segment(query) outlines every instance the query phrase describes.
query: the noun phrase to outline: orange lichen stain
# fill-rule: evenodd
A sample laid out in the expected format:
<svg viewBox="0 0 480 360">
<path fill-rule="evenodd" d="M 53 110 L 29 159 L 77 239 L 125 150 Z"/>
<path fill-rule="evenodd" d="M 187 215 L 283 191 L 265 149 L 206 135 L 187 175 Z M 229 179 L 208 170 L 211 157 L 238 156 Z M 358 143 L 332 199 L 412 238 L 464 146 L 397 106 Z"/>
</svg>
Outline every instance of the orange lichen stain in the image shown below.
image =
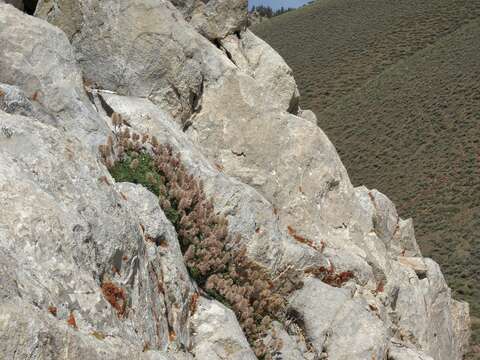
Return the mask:
<svg viewBox="0 0 480 360">
<path fill-rule="evenodd" d="M 294 228 L 290 226 L 287 227 L 289 235 L 293 237 L 295 240 L 312 248 L 318 251 L 322 252 L 324 247 L 324 243 L 322 241 L 322 247 L 320 250 L 313 242 L 313 241 L 306 238 L 298 234 Z"/>
<path fill-rule="evenodd" d="M 124 315 L 126 310 L 126 293 L 124 289 L 117 286 L 111 282 L 106 282 L 102 284 L 101 290 L 104 296 L 107 301 L 116 309 L 117 313 L 120 317 Z"/>
<path fill-rule="evenodd" d="M 54 316 L 56 317 L 57 315 L 57 308 L 54 306 L 49 306 L 48 308 L 48 312 Z"/>
<path fill-rule="evenodd" d="M 347 271 L 341 272 L 337 274 L 333 265 L 334 264 L 330 264 L 329 268 L 321 267 L 311 269 L 307 269 L 305 272 L 313 275 L 320 278 L 323 282 L 329 285 L 336 287 L 340 287 L 346 282 L 354 277 L 354 273 L 351 271 Z"/>
<path fill-rule="evenodd" d="M 77 326 L 75 318 L 73 314 L 73 312 L 71 312 L 67 320 L 67 324 L 75 329 L 77 329 Z"/>
<path fill-rule="evenodd" d="M 193 294 L 192 295 L 189 307 L 190 313 L 193 315 L 196 311 L 197 310 L 199 294 L 196 292 Z"/>
</svg>

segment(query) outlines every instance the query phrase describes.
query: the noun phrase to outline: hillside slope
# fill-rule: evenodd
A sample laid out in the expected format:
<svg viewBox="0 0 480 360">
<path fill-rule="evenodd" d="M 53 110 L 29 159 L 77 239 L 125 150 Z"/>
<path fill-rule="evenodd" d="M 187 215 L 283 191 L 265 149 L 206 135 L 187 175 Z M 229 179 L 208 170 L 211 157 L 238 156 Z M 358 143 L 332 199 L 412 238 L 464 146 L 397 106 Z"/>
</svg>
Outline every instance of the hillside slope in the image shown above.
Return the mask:
<svg viewBox="0 0 480 360">
<path fill-rule="evenodd" d="M 302 94 L 302 107 L 311 108 L 317 113 L 320 126 L 332 140 L 337 148 L 354 184 L 366 184 L 390 195 L 396 203 L 401 216 L 414 218 L 417 237 L 423 252 L 440 262 L 457 296 L 470 302 L 474 320 L 474 342 L 479 343 L 480 282 L 480 137 L 480 3 L 436 1 L 426 3 L 370 1 L 361 2 L 341 1 L 322 1 L 295 12 L 281 16 L 253 30 L 276 48 L 293 68 Z"/>
</svg>

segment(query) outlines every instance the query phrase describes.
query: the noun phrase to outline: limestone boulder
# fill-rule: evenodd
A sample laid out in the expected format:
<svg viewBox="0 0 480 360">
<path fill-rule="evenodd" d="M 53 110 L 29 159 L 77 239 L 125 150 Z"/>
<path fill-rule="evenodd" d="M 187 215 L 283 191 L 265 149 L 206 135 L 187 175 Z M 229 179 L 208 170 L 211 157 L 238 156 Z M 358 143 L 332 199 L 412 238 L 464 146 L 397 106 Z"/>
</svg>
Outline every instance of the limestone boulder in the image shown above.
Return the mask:
<svg viewBox="0 0 480 360">
<path fill-rule="evenodd" d="M 192 118 L 192 126 L 186 131 L 211 161 L 219 164 L 227 174 L 257 189 L 278 211 L 280 221 L 285 230 L 289 227 L 299 235 L 311 240 L 318 245 L 323 241 L 334 247 L 337 239 L 342 242 L 342 247 L 349 246 L 349 237 L 353 237 L 357 229 L 352 215 L 358 205 L 352 185 L 334 147 L 323 132 L 315 125 L 286 112 L 279 112 L 275 102 L 270 102 L 265 94 L 265 89 L 247 75 L 233 74 L 226 76 L 215 85 L 205 89 L 201 111 Z M 353 239 L 351 245 L 355 246 Z"/>
<path fill-rule="evenodd" d="M 113 181 L 107 171 L 80 141 L 34 119 L 0 112 L 0 204 L 3 210 L 0 216 L 0 244 L 2 264 L 16 290 L 12 292 L 43 314 L 55 313 L 55 321 L 65 323 L 73 317 L 78 330 L 87 334 L 94 332 L 119 339 L 138 349 L 178 349 L 189 346 L 189 309 L 193 288 L 183 264 L 173 227 L 167 222 L 156 200 L 144 196 L 135 201 L 135 192 L 122 190 L 129 195 L 122 194 L 113 187 Z M 145 214 L 155 210 L 156 226 L 146 234 L 140 224 L 148 222 L 149 218 L 144 219 L 141 210 L 146 207 Z M 171 252 L 165 255 L 165 250 L 148 240 L 162 235 Z M 105 289 L 118 292 L 113 299 L 107 297 Z M 128 195 L 131 203 L 141 202 L 143 208 L 128 203 Z"/>
<path fill-rule="evenodd" d="M 290 296 L 285 322 L 275 322 L 266 337 L 279 341 L 277 355 L 285 359 L 411 359 L 461 360 L 469 339 L 468 304 L 454 301 L 437 263 L 422 257 L 415 238 L 412 220 L 400 220 L 394 204 L 382 193 L 362 187 L 354 189 L 335 149 L 309 112 L 298 109 L 298 92 L 290 68 L 268 45 L 243 28 L 245 1 L 149 0 L 40 0 L 36 19 L 0 1 L 0 224 L 0 354 L 4 357 L 58 358 L 59 354 L 72 358 L 207 359 L 256 359 L 231 310 L 201 294 L 185 267 L 174 227 L 166 219 L 155 195 L 136 184 L 116 183 L 98 158 L 98 144 L 115 135 L 109 119 L 113 111 L 120 113 L 131 131 L 148 132 L 178 152 L 187 170 L 201 181 L 217 212 L 228 217 L 230 235 L 240 235 L 249 257 L 276 275 L 284 271 L 304 271 L 304 286 Z M 349 278 L 330 285 L 312 276 L 316 271 Z"/>
<path fill-rule="evenodd" d="M 386 287 L 386 292 L 393 291 L 390 306 L 398 317 L 395 322 L 402 339 L 416 346 L 434 359 L 461 359 L 463 350 L 469 337 L 469 328 L 467 319 L 469 315 L 468 304 L 453 300 L 448 287 L 438 265 L 430 259 L 407 258 L 393 263 L 391 272 L 388 276 L 390 285 Z"/>
<path fill-rule="evenodd" d="M 385 359 L 391 334 L 387 326 L 369 306 L 365 300 L 356 298 L 347 302 L 338 312 L 334 321 L 331 325 L 331 330 L 325 345 L 325 351 L 328 355 L 329 359 L 339 360 L 356 359 L 362 360 L 379 359 Z"/>
<path fill-rule="evenodd" d="M 277 348 L 276 355 L 282 359 L 287 360 L 310 360 L 315 358 L 315 351 L 308 345 L 301 328 L 293 323 L 286 329 L 284 325 L 276 321 L 272 323 L 271 333 L 266 338 L 266 343 L 277 342 Z"/>
<path fill-rule="evenodd" d="M 136 291 L 132 298 L 132 305 L 136 310 L 135 316 L 149 328 L 144 330 L 143 338 L 148 339 L 149 334 L 157 332 L 163 335 L 158 347 L 164 349 L 173 348 L 177 345 L 187 346 L 191 343 L 190 336 L 191 329 L 190 325 L 191 307 L 198 295 L 194 285 L 190 278 L 185 265 L 175 230 L 161 209 L 157 197 L 143 186 L 129 183 L 116 183 L 115 188 L 125 201 L 129 210 L 137 220 L 143 234 L 145 247 L 141 254 L 145 259 L 139 259 L 139 281 L 146 281 L 147 285 L 145 291 Z"/>
<path fill-rule="evenodd" d="M 300 109 L 298 115 L 308 121 L 309 121 L 314 124 L 317 124 L 317 118 L 315 114 L 312 110 L 304 109 Z"/>
<path fill-rule="evenodd" d="M 25 116 L 32 117 L 45 124 L 57 127 L 59 123 L 57 118 L 49 113 L 42 105 L 35 101 L 30 100 L 23 91 L 19 87 L 0 83 L 0 110 L 10 114 L 15 114 Z"/>
<path fill-rule="evenodd" d="M 148 98 L 171 112 L 177 119 L 186 120 L 199 104 L 205 82 L 213 81 L 232 66 L 226 57 L 210 42 L 185 21 L 181 13 L 170 2 L 162 0 L 102 0 L 43 0 L 38 5 L 36 15 L 57 26 L 64 31 L 75 49 L 75 56 L 84 73 L 85 77 L 92 86 L 118 92 L 122 94 Z M 229 1 L 211 1 L 207 3 L 221 3 L 228 7 Z"/>
<path fill-rule="evenodd" d="M 226 37 L 227 35 L 237 33 L 246 28 L 247 24 L 247 12 L 248 0 L 211 0 L 207 1 L 197 0 L 173 0 L 172 3 L 181 10 L 186 20 L 201 34 L 211 40 L 218 40 Z"/>
<path fill-rule="evenodd" d="M 279 109 L 296 114 L 299 110 L 299 92 L 291 69 L 279 54 L 275 51 L 265 42 L 247 29 L 246 31 L 228 36 L 220 41 L 221 46 L 233 63 L 244 73 L 254 78 L 258 84 L 264 88 L 264 92 L 273 96 L 271 101 L 279 104 Z"/>
<path fill-rule="evenodd" d="M 312 278 L 305 280 L 303 288 L 299 290 L 291 296 L 289 303 L 293 316 L 297 317 L 300 323 L 304 324 L 304 328 L 307 333 L 312 344 L 319 355 L 324 351 L 324 346 L 333 324 L 339 312 L 342 308 L 351 298 L 352 294 L 347 289 L 337 289 L 327 285 L 317 279 Z"/>
<path fill-rule="evenodd" d="M 59 360 L 67 358 L 76 359 L 106 360 L 111 359 L 127 360 L 132 358 L 142 360 L 193 360 L 191 356 L 185 353 L 167 353 L 162 351 L 142 350 L 124 342 L 123 340 L 96 332 L 87 333 L 76 330 L 64 322 L 59 321 L 50 314 L 42 312 L 32 305 L 24 302 L 19 297 L 14 301 L 0 303 L 0 353 L 5 360 L 24 359 L 40 360 L 44 359 Z"/>
<path fill-rule="evenodd" d="M 312 344 L 317 353 L 332 359 L 370 359 L 374 358 L 381 359 L 385 358 L 390 336 L 388 328 L 382 320 L 374 313 L 365 300 L 353 297 L 354 293 L 347 289 L 335 288 L 314 279 L 307 279 L 302 289 L 293 294 L 290 300 L 290 305 L 297 317 L 301 320 Z"/>
<path fill-rule="evenodd" d="M 97 115 L 84 90 L 83 85 L 82 75 L 76 61 L 74 52 L 64 32 L 46 22 L 28 15 L 7 4 L 0 4 L 0 42 L 2 49 L 2 55 L 0 59 L 0 83 L 17 86 L 31 102 L 47 110 L 55 118 L 62 116 L 61 127 L 95 147 L 107 136 L 107 129 L 102 121 L 98 121 Z"/>
<path fill-rule="evenodd" d="M 196 311 L 192 318 L 193 332 L 193 337 L 192 352 L 196 358 L 200 359 L 223 360 L 255 360 L 257 359 L 250 347 L 241 329 L 233 312 L 214 300 L 211 300 L 201 297 L 198 302 L 198 306 Z"/>
<path fill-rule="evenodd" d="M 412 219 L 405 220 L 400 218 L 392 201 L 385 195 L 374 189 L 370 190 L 363 186 L 355 188 L 355 192 L 365 215 L 369 218 L 365 223 L 369 225 L 371 229 L 384 243 L 389 252 L 399 255 L 408 256 L 422 256 L 419 247 L 416 241 Z"/>
</svg>

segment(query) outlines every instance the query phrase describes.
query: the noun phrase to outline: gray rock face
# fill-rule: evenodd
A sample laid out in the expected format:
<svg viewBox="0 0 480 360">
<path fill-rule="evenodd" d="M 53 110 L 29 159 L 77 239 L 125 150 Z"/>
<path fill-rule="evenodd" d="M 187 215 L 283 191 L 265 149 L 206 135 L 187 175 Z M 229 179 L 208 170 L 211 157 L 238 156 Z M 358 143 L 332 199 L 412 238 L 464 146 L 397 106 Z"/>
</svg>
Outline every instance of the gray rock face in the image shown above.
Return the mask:
<svg viewBox="0 0 480 360">
<path fill-rule="evenodd" d="M 215 211 L 228 217 L 231 234 L 240 234 L 250 256 L 272 272 L 306 270 L 303 287 L 289 297 L 289 320 L 284 323 L 274 322 L 268 337 L 281 340 L 277 348 L 283 359 L 412 359 L 461 360 L 469 339 L 468 304 L 454 301 L 437 263 L 422 257 L 415 238 L 412 221 L 400 219 L 392 202 L 384 194 L 362 187 L 354 189 L 333 146 L 308 112 L 298 110 L 298 92 L 290 69 L 269 46 L 243 28 L 245 1 L 141 0 L 40 0 L 36 14 L 62 29 L 22 13 L 10 5 L 0 4 L 0 228 L 0 354 L 5 358 L 173 359 L 256 359 L 230 309 L 202 296 L 185 268 L 175 230 L 165 217 L 155 196 L 137 184 L 115 183 L 98 159 L 97 146 L 112 134 L 107 115 L 112 111 L 120 112 L 132 130 L 149 133 L 178 151 L 188 171 L 203 182 L 205 191 L 213 200 Z M 335 287 L 314 278 L 310 270 L 322 268 L 332 276 L 349 275 Z"/>
<path fill-rule="evenodd" d="M 304 284 L 303 288 L 294 294 L 290 300 L 290 305 L 295 311 L 305 324 L 305 331 L 309 334 L 310 340 L 318 353 L 322 353 L 324 349 L 324 345 L 331 330 L 331 326 L 339 312 L 345 304 L 351 297 L 351 293 L 345 289 L 339 289 L 331 287 L 316 279 L 308 279 Z"/>
<path fill-rule="evenodd" d="M 167 219 L 159 205 L 158 198 L 142 186 L 128 183 L 119 183 L 114 185 L 121 196 L 126 200 L 127 206 L 137 219 L 144 237 L 145 248 L 140 252 L 145 259 L 138 258 L 140 269 L 139 279 L 147 279 L 146 288 L 136 292 L 132 297 L 132 305 L 136 310 L 135 316 L 148 327 L 141 336 L 147 340 L 151 347 L 165 349 L 179 347 L 188 347 L 190 343 L 190 306 L 196 292 L 183 262 L 183 258 L 173 225 Z M 151 335 L 157 333 L 157 338 Z"/>
<path fill-rule="evenodd" d="M 318 354 L 325 353 L 329 359 L 370 359 L 374 358 L 381 359 L 385 358 L 389 341 L 388 330 L 384 323 L 373 313 L 364 299 L 352 298 L 353 294 L 346 289 L 333 288 L 316 279 L 310 279 L 305 282 L 304 287 L 293 295 L 289 305 L 299 314 L 305 325 L 305 329 Z"/>
<path fill-rule="evenodd" d="M 267 44 L 262 40 L 254 35 L 250 30 L 241 33 L 228 36 L 220 42 L 224 50 L 237 67 L 243 72 L 255 79 L 257 83 L 262 85 L 266 94 L 273 95 L 272 99 L 272 103 L 279 102 L 279 109 L 294 113 L 298 113 L 299 92 L 294 79 L 292 70 L 279 55 Z"/>
<path fill-rule="evenodd" d="M 343 244 L 350 229 L 352 214 L 356 205 L 354 192 L 345 169 L 339 159 L 334 147 L 322 131 L 316 126 L 300 118 L 285 112 L 279 112 L 275 102 L 265 102 L 265 89 L 247 75 L 231 74 L 217 84 L 206 89 L 203 98 L 202 109 L 192 120 L 193 124 L 187 132 L 202 147 L 204 152 L 211 160 L 221 165 L 226 173 L 255 188 L 278 210 L 280 221 L 285 229 L 289 226 L 317 244 L 324 240 L 333 246 L 338 238 Z"/>
<path fill-rule="evenodd" d="M 241 329 L 233 312 L 214 300 L 208 300 L 202 297 L 199 301 L 197 310 L 192 319 L 194 337 L 192 351 L 196 358 L 200 359 L 223 360 L 255 360 L 256 358 L 247 341 Z"/>
<path fill-rule="evenodd" d="M 38 5 L 36 15 L 45 19 L 64 30 L 76 51 L 76 57 L 87 79 L 98 87 L 129 95 L 148 98 L 180 119 L 186 119 L 195 109 L 202 94 L 204 82 L 214 80 L 231 66 L 226 58 L 219 56 L 219 50 L 184 21 L 181 13 L 167 1 L 159 0 L 119 0 L 98 1 L 45 0 Z M 228 1 L 210 1 L 209 3 L 228 3 Z"/>
<path fill-rule="evenodd" d="M 132 358 L 142 360 L 188 360 L 192 359 L 189 355 L 182 353 L 168 353 L 160 351 L 147 351 L 143 352 L 119 339 L 110 336 L 104 337 L 99 333 L 86 333 L 75 330 L 66 324 L 55 319 L 52 315 L 41 312 L 36 308 L 18 298 L 11 302 L 1 302 L 0 307 L 0 353 L 5 360 L 20 359 L 45 359 L 58 360 L 67 358 L 74 359 L 108 360 L 113 359 L 128 360 Z"/>
<path fill-rule="evenodd" d="M 325 348 L 330 359 L 341 360 L 354 359 L 365 360 L 386 358 L 390 335 L 387 326 L 382 321 L 369 307 L 366 301 L 359 299 L 353 299 L 345 304 L 338 313 L 336 318 L 331 326 L 332 330 L 326 343 Z"/>
<path fill-rule="evenodd" d="M 394 360 L 433 360 L 433 358 L 423 353 L 411 348 L 406 347 L 402 345 L 392 344 L 389 350 L 388 354 L 388 358 Z"/>
<path fill-rule="evenodd" d="M 10 114 L 15 114 L 24 116 L 33 117 L 45 124 L 55 126 L 59 126 L 57 119 L 48 112 L 42 105 L 35 101 L 31 101 L 20 88 L 13 86 L 0 83 L 0 106 L 0 110 Z"/>
<path fill-rule="evenodd" d="M 57 320 L 65 324 L 70 315 L 74 317 L 78 328 L 87 333 L 96 332 L 122 339 L 140 348 L 144 338 L 154 350 L 165 346 L 163 338 L 169 335 L 151 329 L 152 319 L 138 309 L 156 311 L 156 304 L 148 299 L 148 294 L 158 295 L 157 283 L 140 283 L 139 274 L 151 266 L 145 258 L 145 247 L 139 224 L 131 217 L 121 196 L 111 186 L 112 181 L 103 168 L 75 138 L 69 138 L 55 129 L 37 122 L 33 119 L 1 113 L 0 118 L 1 137 L 0 202 L 4 210 L 1 217 L 0 246 L 7 257 L 13 259 L 17 271 L 13 273 L 13 280 L 23 301 L 33 304 L 43 313 L 48 314 L 49 308 L 55 308 Z M 131 303 L 124 316 L 119 316 L 102 295 L 101 286 L 107 282 L 113 282 L 125 292 L 125 301 Z M 158 255 L 151 263 L 160 262 Z M 180 286 L 178 278 L 174 286 Z M 142 338 L 137 333 L 145 333 Z M 136 303 L 137 296 L 141 299 Z"/>
<path fill-rule="evenodd" d="M 97 121 L 97 116 L 87 97 L 83 87 L 81 74 L 75 59 L 74 53 L 64 33 L 57 28 L 39 19 L 24 14 L 8 5 L 0 4 L 0 43 L 2 47 L 2 55 L 0 59 L 0 83 L 15 85 L 21 88 L 26 97 L 47 110 L 54 117 L 61 116 L 61 126 L 72 134 L 84 137 L 86 141 L 93 145 L 99 145 L 107 134 L 107 129 L 103 123 Z"/>
<path fill-rule="evenodd" d="M 308 110 L 300 109 L 298 115 L 299 116 L 310 122 L 314 124 L 317 124 L 317 118 L 314 112 L 310 110 Z"/>
<path fill-rule="evenodd" d="M 113 181 L 107 173 L 78 141 L 32 119 L 17 116 L 0 115 L 1 138 L 0 203 L 3 207 L 0 237 L 0 248 L 15 261 L 18 270 L 13 278 L 21 297 L 46 313 L 49 307 L 55 307 L 58 320 L 65 322 L 70 314 L 74 314 L 78 328 L 87 332 L 97 332 L 122 339 L 138 348 L 173 350 L 189 346 L 189 308 L 194 289 L 185 267 L 173 226 L 166 220 L 155 196 L 144 189 L 121 184 L 115 190 L 112 186 Z M 119 317 L 102 295 L 101 286 L 109 281 L 125 291 L 126 312 Z"/>
<path fill-rule="evenodd" d="M 247 12 L 248 0 L 211 0 L 207 1 L 197 0 L 173 0 L 172 2 L 176 7 L 180 9 L 186 20 L 201 34 L 211 40 L 222 39 L 228 35 L 245 29 L 247 24 Z"/>
</svg>

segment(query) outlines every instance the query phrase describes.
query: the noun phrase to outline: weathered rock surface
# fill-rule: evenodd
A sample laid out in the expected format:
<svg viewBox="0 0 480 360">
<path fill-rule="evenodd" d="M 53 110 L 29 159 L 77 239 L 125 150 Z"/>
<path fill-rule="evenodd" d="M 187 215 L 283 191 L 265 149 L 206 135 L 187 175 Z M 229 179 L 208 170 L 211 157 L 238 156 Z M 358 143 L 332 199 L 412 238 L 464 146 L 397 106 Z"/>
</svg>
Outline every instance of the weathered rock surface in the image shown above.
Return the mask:
<svg viewBox="0 0 480 360">
<path fill-rule="evenodd" d="M 171 342 L 172 338 L 187 348 L 190 343 L 190 307 L 196 292 L 183 262 L 183 258 L 173 225 L 169 222 L 160 207 L 156 196 L 142 186 L 128 183 L 119 183 L 114 186 L 121 196 L 126 200 L 127 206 L 137 219 L 144 237 L 145 248 L 140 251 L 145 260 L 138 258 L 140 266 L 140 274 L 139 279 L 147 279 L 147 294 L 139 291 L 132 295 L 132 305 L 136 310 L 135 316 L 148 320 L 144 323 L 150 327 L 144 330 L 143 339 L 149 339 L 153 333 L 162 334 L 160 339 L 151 338 L 149 342 L 150 346 L 166 349 L 172 346 Z"/>
<path fill-rule="evenodd" d="M 219 55 L 219 50 L 184 21 L 181 13 L 167 1 L 159 0 L 109 0 L 98 1 L 44 0 L 38 4 L 36 15 L 45 19 L 64 30 L 76 51 L 76 58 L 90 83 L 103 89 L 117 91 L 122 94 L 148 98 L 181 119 L 186 119 L 197 107 L 205 81 L 213 81 L 225 71 L 233 67 L 225 57 Z M 221 3 L 228 4 L 230 1 L 210 1 L 209 3 Z"/>
<path fill-rule="evenodd" d="M 18 289 L 18 295 L 44 313 L 55 311 L 57 320 L 65 324 L 72 315 L 79 329 L 88 333 L 97 332 L 123 340 L 139 348 L 146 346 L 153 349 L 179 348 L 189 342 L 188 331 L 189 279 L 184 268 L 182 273 L 163 259 L 158 248 L 149 248 L 139 223 L 135 221 L 123 197 L 113 189 L 111 179 L 106 171 L 78 140 L 69 137 L 52 127 L 42 124 L 34 119 L 0 113 L 1 136 L 0 203 L 2 207 L 0 246 L 6 258 L 11 258 L 15 265 L 12 280 Z M 101 286 L 107 282 L 116 284 L 125 294 L 126 312 L 115 311 L 102 295 Z M 167 240 L 172 242 L 177 240 L 170 224 L 164 231 L 168 234 Z M 168 299 L 164 301 L 158 287 L 159 282 L 163 282 Z M 174 341 L 170 341 L 167 325 L 178 334 Z"/>
<path fill-rule="evenodd" d="M 107 134 L 107 129 L 103 123 L 97 120 L 97 116 L 87 97 L 83 88 L 81 72 L 76 62 L 74 53 L 65 34 L 59 29 L 39 19 L 27 16 L 9 5 L 0 4 L 0 41 L 2 52 L 0 59 L 0 83 L 15 85 L 21 88 L 26 97 L 48 111 L 52 117 L 61 116 L 61 127 L 70 133 L 84 138 L 90 145 L 97 145 L 102 142 Z"/>
<path fill-rule="evenodd" d="M 299 116 L 312 123 L 316 124 L 317 122 L 317 118 L 314 112 L 310 110 L 308 110 L 300 109 L 298 115 Z"/>
<path fill-rule="evenodd" d="M 294 79 L 292 70 L 278 54 L 267 44 L 262 40 L 254 35 L 250 30 L 238 34 L 230 35 L 220 41 L 222 47 L 228 56 L 241 71 L 249 75 L 255 79 L 257 83 L 262 85 L 265 93 L 269 96 L 273 95 L 271 102 L 278 102 L 282 110 L 294 113 L 298 113 L 299 92 Z"/>
<path fill-rule="evenodd" d="M 348 290 L 334 288 L 316 279 L 308 279 L 304 284 L 303 288 L 295 293 L 290 300 L 290 305 L 304 322 L 306 332 L 309 334 L 310 340 L 318 353 L 323 352 L 325 342 L 329 333 L 331 326 L 337 315 L 347 301 L 349 301 L 352 295 Z"/>
<path fill-rule="evenodd" d="M 200 359 L 223 360 L 255 360 L 256 358 L 247 341 L 241 329 L 233 312 L 214 300 L 208 300 L 204 298 L 200 298 L 197 310 L 192 319 L 194 337 L 192 351 L 196 358 Z"/>
<path fill-rule="evenodd" d="M 268 45 L 244 29 L 245 1 L 149 0 L 41 0 L 36 14 L 49 22 L 28 16 L 8 4 L 0 4 L 0 251 L 0 354 L 5 358 L 23 358 L 160 359 L 256 359 L 230 309 L 202 295 L 186 270 L 174 227 L 167 220 L 154 195 L 139 185 L 115 182 L 98 159 L 97 148 L 112 133 L 108 117 L 112 110 L 121 113 L 132 130 L 149 133 L 178 151 L 187 170 L 201 181 L 217 212 L 228 217 L 230 234 L 240 234 L 250 257 L 273 272 L 324 268 L 335 274 L 352 274 L 351 279 L 334 287 L 305 273 L 304 286 L 290 296 L 287 323 L 274 322 L 269 337 L 282 340 L 277 353 L 285 359 L 312 359 L 323 356 L 332 359 L 415 359 L 460 360 L 467 347 L 469 332 L 468 304 L 454 301 L 437 263 L 422 257 L 415 238 L 412 221 L 400 219 L 392 202 L 379 191 L 353 187 L 332 143 L 315 124 L 312 114 L 298 109 L 298 91 L 289 67 Z M 101 290 L 106 283 L 124 295 L 109 302 Z"/>
<path fill-rule="evenodd" d="M 185 18 L 199 33 L 212 40 L 222 39 L 228 35 L 245 29 L 247 24 L 247 10 L 248 0 L 211 0 L 207 1 L 199 0 L 173 0 L 172 2 L 176 7 L 180 9 Z"/>
<path fill-rule="evenodd" d="M 128 345 L 122 340 L 108 336 L 104 337 L 101 333 L 85 333 L 73 329 L 65 323 L 58 321 L 51 315 L 40 311 L 30 304 L 24 302 L 18 298 L 11 302 L 1 302 L 0 307 L 0 353 L 3 359 L 45 359 L 58 360 L 67 358 L 72 359 L 84 359 L 101 360 L 116 359 L 127 360 L 132 358 L 142 360 L 188 360 L 192 359 L 188 354 L 180 353 L 168 353 L 161 351 L 149 351 L 143 352 L 137 348 Z"/>
<path fill-rule="evenodd" d="M 388 358 L 394 360 L 433 360 L 433 358 L 423 353 L 411 348 L 406 347 L 402 345 L 392 344 L 389 349 Z"/>
</svg>

